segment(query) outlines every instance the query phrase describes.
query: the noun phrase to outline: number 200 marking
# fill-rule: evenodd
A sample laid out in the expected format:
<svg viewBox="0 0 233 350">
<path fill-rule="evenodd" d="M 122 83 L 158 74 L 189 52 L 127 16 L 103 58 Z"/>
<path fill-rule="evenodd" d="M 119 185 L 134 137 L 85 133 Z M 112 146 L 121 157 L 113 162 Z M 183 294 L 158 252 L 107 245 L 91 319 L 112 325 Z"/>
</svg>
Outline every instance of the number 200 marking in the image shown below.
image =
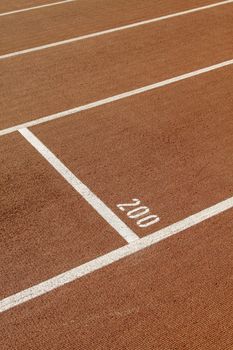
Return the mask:
<svg viewBox="0 0 233 350">
<path fill-rule="evenodd" d="M 137 219 L 141 217 L 143 217 L 140 219 L 136 221 L 138 222 L 136 222 L 138 226 L 144 228 L 152 225 L 160 221 L 160 218 L 156 215 L 152 215 L 154 214 L 144 216 L 150 212 L 149 208 L 145 206 L 139 206 L 138 208 L 137 206 L 141 204 L 141 201 L 138 199 L 132 199 L 133 203 L 122 204 L 118 204 L 117 207 L 122 211 L 127 211 L 127 216 L 131 219 Z M 130 207 L 137 207 L 133 209 L 129 210 Z"/>
</svg>

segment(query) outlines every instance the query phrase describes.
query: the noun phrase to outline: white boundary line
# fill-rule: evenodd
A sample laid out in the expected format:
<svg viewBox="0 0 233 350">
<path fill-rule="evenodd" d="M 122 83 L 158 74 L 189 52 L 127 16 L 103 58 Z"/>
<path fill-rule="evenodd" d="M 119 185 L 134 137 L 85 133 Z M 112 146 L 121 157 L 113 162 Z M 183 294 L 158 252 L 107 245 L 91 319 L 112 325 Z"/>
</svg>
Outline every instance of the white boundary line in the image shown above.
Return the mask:
<svg viewBox="0 0 233 350">
<path fill-rule="evenodd" d="M 139 94 L 162 87 L 170 84 L 190 78 L 196 76 L 218 69 L 228 66 L 233 64 L 233 59 L 226 61 L 207 67 L 203 68 L 187 73 L 159 82 L 126 92 L 116 95 L 100 100 L 84 105 L 67 110 L 51 115 L 43 117 L 10 127 L 5 129 L 0 130 L 0 136 L 2 136 L 14 132 L 23 128 L 31 127 L 37 125 L 68 116 L 76 113 L 90 109 L 110 103 L 132 96 Z"/>
<path fill-rule="evenodd" d="M 21 55 L 50 48 L 75 42 L 80 41 L 107 34 L 128 29 L 131 29 L 136 27 L 153 23 L 188 14 L 216 7 L 233 3 L 233 0 L 227 0 L 213 4 L 176 13 L 168 15 L 139 22 L 127 25 L 106 30 L 85 35 L 76 37 L 69 39 L 48 44 L 39 46 L 10 53 L 6 54 L 0 56 L 0 60 L 1 60 Z"/>
<path fill-rule="evenodd" d="M 3 16 L 25 12 L 26 12 L 30 11 L 47 7 L 49 7 L 57 5 L 64 4 L 76 1 L 78 0 L 64 0 L 62 1 L 40 5 L 32 7 L 20 9 L 7 12 L 1 13 L 0 12 L 0 17 Z"/>
<path fill-rule="evenodd" d="M 80 278 L 102 268 L 120 260 L 137 252 L 153 245 L 169 237 L 181 232 L 229 209 L 233 208 L 233 197 L 232 197 L 221 202 L 187 218 L 149 235 L 120 248 L 110 252 L 91 261 L 63 273 L 36 285 L 8 297 L 0 301 L 0 312 L 3 312 L 23 303 L 45 294 L 55 289 Z"/>
<path fill-rule="evenodd" d="M 20 134 L 41 154 L 60 175 L 82 196 L 98 213 L 107 223 L 117 231 L 119 235 L 123 238 L 129 243 L 140 238 L 117 216 L 93 193 L 91 192 L 89 188 L 78 179 L 57 157 L 28 129 L 24 128 L 24 129 L 19 130 Z"/>
</svg>

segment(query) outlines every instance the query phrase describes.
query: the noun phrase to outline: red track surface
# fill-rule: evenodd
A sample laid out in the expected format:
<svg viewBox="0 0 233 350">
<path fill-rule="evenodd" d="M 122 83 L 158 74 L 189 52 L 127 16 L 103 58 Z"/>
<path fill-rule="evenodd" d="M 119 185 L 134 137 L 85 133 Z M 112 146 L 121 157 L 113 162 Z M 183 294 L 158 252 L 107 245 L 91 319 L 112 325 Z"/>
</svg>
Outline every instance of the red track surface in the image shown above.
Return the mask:
<svg viewBox="0 0 233 350">
<path fill-rule="evenodd" d="M 66 165 L 79 178 L 112 208 L 117 212 L 116 203 L 122 202 L 122 198 L 128 199 L 142 197 L 144 203 L 159 214 L 161 220 L 156 228 L 162 228 L 231 196 L 233 185 L 232 173 L 233 169 L 233 155 L 232 151 L 233 139 L 233 120 L 232 116 L 233 98 L 229 94 L 233 80 L 228 78 L 233 72 L 233 67 L 220 71 L 214 72 L 150 92 L 87 111 L 70 117 L 34 127 L 33 131 Z M 153 228 L 142 231 L 129 221 L 132 227 L 140 235 L 150 233 Z M 124 219 L 125 213 L 117 211 Z M 224 105 L 218 103 L 225 100 Z"/>
<path fill-rule="evenodd" d="M 3 90 L 1 97 L 0 125 L 1 129 L 20 123 L 65 110 L 152 83 L 156 82 L 197 69 L 205 67 L 231 58 L 232 52 L 232 40 L 233 34 L 232 17 L 229 13 L 229 5 L 189 15 L 112 34 L 108 36 L 89 39 L 84 41 L 24 55 L 2 61 L 1 65 Z"/>
<path fill-rule="evenodd" d="M 12 16 L 7 16 L 2 19 L 3 35 L 1 38 L 2 43 L 1 48 L 1 54 L 50 43 L 57 41 L 104 30 L 136 22 L 177 12 L 182 11 L 187 9 L 187 3 L 185 0 L 179 1 L 166 0 L 157 2 L 156 7 L 153 0 L 149 0 L 140 3 L 136 0 L 121 1 L 95 0 L 90 1 L 80 0 L 79 0 L 59 6 L 46 7 L 32 14 L 30 11 Z M 213 3 L 218 1 L 193 0 L 189 2 L 189 8 L 193 8 Z M 15 26 L 19 29 L 15 32 Z"/>
<path fill-rule="evenodd" d="M 88 205 L 49 165 L 30 145 L 17 134 L 1 138 L 1 200 L 5 203 L 1 207 L 1 213 L 2 222 L 1 226 L 2 240 L 1 247 L 2 251 L 0 261 L 2 268 L 0 294 L 2 298 L 7 296 L 60 273 L 70 268 L 81 264 L 118 247 L 125 243 L 120 236 L 116 235 L 109 225 L 102 220 Z"/>
<path fill-rule="evenodd" d="M 233 64 L 224 67 L 101 106 L 31 127 L 26 138 L 24 129 L 0 137 L 0 216 L 1 242 L 0 269 L 1 284 L 0 289 L 0 348 L 4 350 L 33 349 L 157 349 L 165 350 L 186 349 L 233 349 L 232 293 L 233 267 L 232 209 L 233 205 L 233 120 L 232 116 L 233 104 L 232 86 L 233 80 Z M 0 60 L 1 78 L 1 95 L 0 130 L 102 99 L 219 63 L 233 59 L 233 4 L 229 3 L 217 7 L 97 37 Z M 0 55 L 17 51 L 214 3 L 214 1 L 151 1 L 140 3 L 136 1 L 81 0 L 73 2 L 0 17 L 0 24 L 2 29 Z M 145 228 L 139 227 L 135 219 L 117 207 L 118 203 L 129 203 L 138 198 L 142 206 L 150 209 L 150 213 L 159 217 L 161 221 Z M 11 11 L 47 3 L 39 1 L 1 1 L 0 12 Z M 172 230 L 172 225 L 180 221 L 178 234 L 157 244 L 152 239 Z M 63 273 L 67 277 L 70 270 L 80 266 L 83 274 L 79 276 L 56 285 L 58 276 Z M 192 218 L 183 226 L 184 221 L 193 214 L 200 215 L 206 207 L 209 214 L 196 225 Z M 56 169 L 56 156 L 72 173 L 71 188 L 61 164 Z M 128 247 L 131 255 L 115 259 L 114 254 Z M 136 234 L 136 243 L 123 238 L 125 230 Z M 147 238 L 153 241 L 134 252 L 133 247 Z M 49 293 L 38 284 L 45 281 L 52 285 Z M 106 267 L 94 267 L 107 254 Z M 214 212 L 213 206 L 222 204 L 222 209 Z M 88 188 L 80 191 L 80 181 Z M 111 222 L 111 218 L 118 220 L 115 227 Z M 34 145 L 31 139 L 34 134 L 37 138 Z M 40 141 L 48 148 L 43 148 Z"/>
<path fill-rule="evenodd" d="M 25 348 L 40 349 L 88 349 L 92 347 L 100 349 L 220 349 L 232 347 L 233 284 L 232 279 L 233 264 L 232 239 L 232 212 L 228 212 L 197 227 L 186 232 L 182 237 L 178 236 L 133 256 L 123 261 L 75 282 L 34 301 L 30 302 L 4 314 L 1 321 L 1 342 L 7 346 L 3 349 L 21 349 Z"/>
<path fill-rule="evenodd" d="M 46 0 L 23 0 L 17 1 L 19 0 L 2 0 L 0 4 L 0 7 L 1 13 L 9 11 L 13 11 L 31 7 L 43 5 L 50 3 L 54 3 L 58 1 L 56 0 L 50 0 L 49 2 Z"/>
</svg>

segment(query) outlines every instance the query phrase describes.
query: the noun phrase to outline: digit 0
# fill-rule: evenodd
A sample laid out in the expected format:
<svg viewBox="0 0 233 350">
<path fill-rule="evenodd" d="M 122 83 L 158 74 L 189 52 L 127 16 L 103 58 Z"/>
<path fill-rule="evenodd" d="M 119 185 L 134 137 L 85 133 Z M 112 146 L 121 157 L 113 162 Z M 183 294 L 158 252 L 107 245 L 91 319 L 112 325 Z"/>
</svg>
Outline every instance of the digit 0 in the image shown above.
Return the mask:
<svg viewBox="0 0 233 350">
<path fill-rule="evenodd" d="M 149 208 L 148 208 L 145 206 L 141 206 L 132 210 L 128 211 L 127 215 L 128 217 L 133 219 L 143 216 L 149 212 Z"/>
<path fill-rule="evenodd" d="M 138 226 L 143 228 L 148 227 L 160 221 L 160 218 L 156 215 L 151 215 L 147 216 L 138 220 L 137 223 Z"/>
</svg>

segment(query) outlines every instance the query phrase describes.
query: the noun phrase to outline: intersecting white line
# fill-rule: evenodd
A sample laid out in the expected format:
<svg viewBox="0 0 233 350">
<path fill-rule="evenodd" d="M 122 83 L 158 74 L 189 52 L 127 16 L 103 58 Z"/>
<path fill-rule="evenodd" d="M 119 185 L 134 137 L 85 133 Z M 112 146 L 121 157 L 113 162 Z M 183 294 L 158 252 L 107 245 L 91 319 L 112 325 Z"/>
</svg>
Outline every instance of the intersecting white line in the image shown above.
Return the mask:
<svg viewBox="0 0 233 350">
<path fill-rule="evenodd" d="M 86 263 L 56 276 L 22 291 L 8 297 L 0 301 L 0 312 L 3 312 L 23 303 L 45 294 L 66 284 L 76 280 L 95 271 L 103 268 L 122 259 L 172 236 L 196 225 L 233 207 L 233 197 L 232 197 L 201 211 L 167 227 L 135 241 Z"/>
<path fill-rule="evenodd" d="M 89 203 L 108 224 L 113 227 L 124 240 L 129 243 L 140 238 L 109 208 L 83 183 L 52 153 L 32 132 L 25 128 L 20 130 L 19 129 L 20 134 L 38 151 L 67 182 Z"/>
</svg>

